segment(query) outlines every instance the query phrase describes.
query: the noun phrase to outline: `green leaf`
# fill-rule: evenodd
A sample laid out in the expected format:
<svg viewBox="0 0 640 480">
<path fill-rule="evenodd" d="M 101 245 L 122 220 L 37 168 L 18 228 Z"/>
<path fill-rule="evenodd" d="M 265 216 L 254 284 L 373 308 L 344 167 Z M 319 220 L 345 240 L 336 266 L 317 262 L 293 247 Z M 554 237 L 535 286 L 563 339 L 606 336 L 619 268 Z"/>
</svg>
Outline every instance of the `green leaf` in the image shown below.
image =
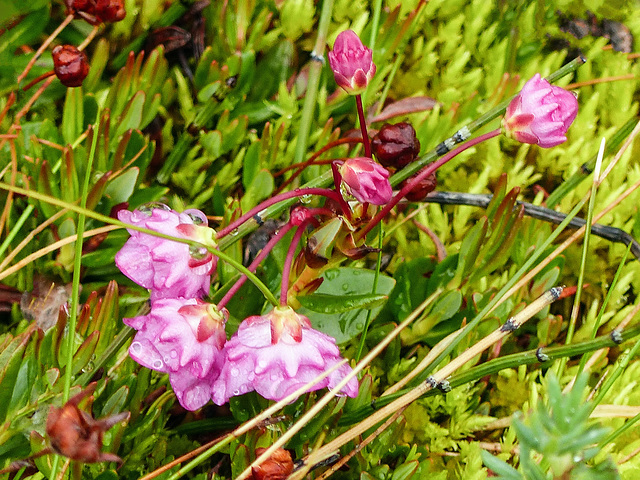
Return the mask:
<svg viewBox="0 0 640 480">
<path fill-rule="evenodd" d="M 323 282 L 315 293 L 339 297 L 358 295 L 372 295 L 375 272 L 351 267 L 340 267 L 327 270 L 322 276 Z M 356 309 L 333 314 L 319 313 L 303 307 L 298 311 L 309 318 L 315 328 L 335 338 L 338 344 L 347 342 L 362 332 L 367 316 L 367 310 Z M 380 274 L 378 280 L 377 292 L 373 295 L 389 296 L 395 284 L 395 280 L 387 276 Z M 376 317 L 381 310 L 382 306 L 374 306 L 371 310 L 372 320 Z"/>
<path fill-rule="evenodd" d="M 356 295 L 331 295 L 315 293 L 298 298 L 301 304 L 306 308 L 315 312 L 327 314 L 332 314 L 345 312 L 356 309 L 370 309 L 370 308 L 383 305 L 387 300 L 389 296 L 383 295 L 368 294 Z"/>
<path fill-rule="evenodd" d="M 495 473 L 499 475 L 502 480 L 522 480 L 523 478 L 519 472 L 511 466 L 502 460 L 494 456 L 485 450 L 481 450 L 481 454 L 482 460 L 485 466 Z"/>
<path fill-rule="evenodd" d="M 27 345 L 30 339 L 31 331 L 27 331 L 16 337 L 6 346 L 0 355 L 0 422 L 4 422 L 7 415 L 14 388 L 16 384 L 17 377 L 20 372 L 24 353 Z"/>
<path fill-rule="evenodd" d="M 83 130 L 84 120 L 84 104 L 82 86 L 75 88 L 68 88 L 66 94 L 63 110 L 62 124 L 61 128 L 64 141 L 68 144 L 71 144 L 79 137 Z"/>
</svg>

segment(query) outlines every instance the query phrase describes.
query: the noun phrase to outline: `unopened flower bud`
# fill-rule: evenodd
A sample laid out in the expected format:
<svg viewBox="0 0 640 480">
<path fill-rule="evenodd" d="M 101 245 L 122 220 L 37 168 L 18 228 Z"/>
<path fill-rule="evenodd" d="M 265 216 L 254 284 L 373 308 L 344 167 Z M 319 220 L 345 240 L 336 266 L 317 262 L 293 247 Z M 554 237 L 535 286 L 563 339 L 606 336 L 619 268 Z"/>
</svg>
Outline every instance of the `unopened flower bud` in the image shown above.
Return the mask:
<svg viewBox="0 0 640 480">
<path fill-rule="evenodd" d="M 389 172 L 381 165 L 369 158 L 365 157 L 348 158 L 340 168 L 340 173 L 348 191 L 359 201 L 363 203 L 370 203 L 376 205 L 383 205 L 389 202 L 392 196 L 392 188 L 389 181 Z"/>
<path fill-rule="evenodd" d="M 410 201 L 420 201 L 424 199 L 430 192 L 434 190 L 437 184 L 435 172 L 423 179 L 414 186 L 411 191 L 406 194 L 405 198 Z M 415 176 L 407 179 L 402 182 L 400 186 L 401 189 L 405 187 L 408 183 L 412 182 Z"/>
<path fill-rule="evenodd" d="M 75 46 L 69 45 L 62 45 L 54 48 L 52 52 L 55 73 L 62 84 L 68 87 L 76 87 L 81 86 L 89 71 L 89 66 L 87 57 L 85 53 L 79 50 Z"/>
<path fill-rule="evenodd" d="M 411 124 L 404 122 L 393 124 L 385 124 L 378 132 L 373 139 L 372 144 L 372 150 L 377 160 L 386 167 L 393 167 L 399 169 L 403 168 L 417 158 L 420 151 L 420 143 L 417 138 L 415 130 Z"/>
<path fill-rule="evenodd" d="M 578 103 L 574 94 L 560 87 L 552 85 L 537 74 L 524 85 L 520 93 L 511 102 L 507 108 L 502 124 L 503 131 L 509 137 L 523 143 L 536 144 L 544 148 L 556 146 L 566 141 L 566 133 L 576 116 L 578 108 Z"/>
<path fill-rule="evenodd" d="M 376 71 L 376 67 L 372 60 L 372 52 L 370 48 L 365 47 L 356 33 L 351 30 L 346 30 L 338 35 L 334 44 L 333 50 L 328 53 L 329 63 L 332 70 L 337 84 L 341 87 L 348 93 L 354 95 L 359 94 L 364 91 Z"/>
</svg>

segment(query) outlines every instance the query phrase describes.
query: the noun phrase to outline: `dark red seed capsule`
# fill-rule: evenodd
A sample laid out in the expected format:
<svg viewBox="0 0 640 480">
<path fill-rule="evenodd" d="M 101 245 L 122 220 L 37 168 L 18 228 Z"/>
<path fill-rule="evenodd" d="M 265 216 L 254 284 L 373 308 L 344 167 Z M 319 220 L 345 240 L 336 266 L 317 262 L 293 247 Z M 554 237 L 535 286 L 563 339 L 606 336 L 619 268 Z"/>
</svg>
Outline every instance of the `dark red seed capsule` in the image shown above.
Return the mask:
<svg viewBox="0 0 640 480">
<path fill-rule="evenodd" d="M 420 143 L 417 139 L 415 129 L 408 123 L 402 122 L 394 125 L 390 124 L 385 124 L 378 132 L 372 140 L 372 150 L 377 160 L 386 167 L 393 167 L 397 169 L 401 169 L 413 161 L 419 155 L 420 149 Z"/>
<path fill-rule="evenodd" d="M 435 173 L 432 173 L 417 184 L 410 192 L 405 195 L 405 198 L 410 201 L 420 201 L 424 199 L 430 192 L 434 190 L 437 184 Z M 414 177 L 410 177 L 401 183 L 400 188 L 404 188 L 405 185 L 413 180 Z"/>
<path fill-rule="evenodd" d="M 85 53 L 79 50 L 75 46 L 69 45 L 62 45 L 54 48 L 52 53 L 54 64 L 54 70 L 56 75 L 63 85 L 70 87 L 77 87 L 81 85 L 88 74 L 89 70 L 89 66 L 87 57 Z"/>
<path fill-rule="evenodd" d="M 105 22 L 117 22 L 122 20 L 126 17 L 126 13 L 123 0 L 96 0 L 95 12 L 96 16 Z"/>
</svg>

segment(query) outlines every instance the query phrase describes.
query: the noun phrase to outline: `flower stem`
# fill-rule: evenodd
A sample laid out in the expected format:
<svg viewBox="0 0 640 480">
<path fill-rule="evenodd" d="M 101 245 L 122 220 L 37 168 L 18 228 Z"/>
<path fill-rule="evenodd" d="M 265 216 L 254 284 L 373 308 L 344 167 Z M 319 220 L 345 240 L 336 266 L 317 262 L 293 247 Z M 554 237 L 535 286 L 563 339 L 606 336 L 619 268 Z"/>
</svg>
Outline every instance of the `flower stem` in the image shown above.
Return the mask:
<svg viewBox="0 0 640 480">
<path fill-rule="evenodd" d="M 363 143 L 366 157 L 372 158 L 371 150 L 370 141 L 367 130 L 364 112 L 362 100 L 360 93 L 356 97 L 356 102 L 359 120 Z"/>
<path fill-rule="evenodd" d="M 258 254 L 247 268 L 248 271 L 255 272 L 260 263 L 262 262 L 273 248 L 288 232 L 294 225 L 287 223 L 277 231 Z M 246 274 L 243 274 L 217 304 L 217 309 L 223 309 L 226 305 L 242 286 L 248 278 Z M 276 306 L 277 302 L 270 302 Z"/>
<path fill-rule="evenodd" d="M 310 220 L 310 218 L 300 224 L 294 235 L 290 245 L 284 262 L 282 276 L 280 298 L 280 305 L 284 307 L 288 305 L 287 299 L 289 286 L 289 281 L 292 264 L 298 244 L 299 244 L 306 227 Z"/>
<path fill-rule="evenodd" d="M 246 213 L 219 231 L 215 238 L 219 240 L 235 230 L 248 220 L 259 214 L 268 207 L 285 200 L 310 195 L 317 195 L 332 199 L 339 203 L 342 198 L 340 194 L 330 189 L 322 188 L 299 188 L 291 191 L 282 193 L 266 200 L 250 210 Z"/>
<path fill-rule="evenodd" d="M 351 209 L 348 204 L 345 200 L 342 194 L 341 189 L 342 176 L 341 175 L 338 166 L 338 162 L 333 162 L 331 165 L 334 182 L 335 188 L 340 198 L 339 203 L 346 217 L 347 217 L 350 221 L 352 217 L 351 213 Z"/>
<path fill-rule="evenodd" d="M 308 139 L 316 107 L 317 95 L 324 58 L 324 50 L 327 40 L 327 36 L 330 23 L 333 5 L 333 0 L 324 0 L 318 24 L 316 42 L 311 57 L 311 61 L 304 103 L 298 130 L 298 137 L 295 150 L 294 162 L 298 163 L 303 161 L 306 153 Z"/>
<path fill-rule="evenodd" d="M 394 196 L 388 204 L 384 206 L 376 216 L 358 234 L 359 238 L 364 238 L 369 231 L 376 225 L 381 222 L 394 206 L 421 181 L 436 171 L 440 167 L 462 152 L 488 139 L 495 137 L 501 133 L 501 129 L 496 129 L 473 139 L 446 154 L 436 161 L 429 165 L 417 175 Z"/>
</svg>

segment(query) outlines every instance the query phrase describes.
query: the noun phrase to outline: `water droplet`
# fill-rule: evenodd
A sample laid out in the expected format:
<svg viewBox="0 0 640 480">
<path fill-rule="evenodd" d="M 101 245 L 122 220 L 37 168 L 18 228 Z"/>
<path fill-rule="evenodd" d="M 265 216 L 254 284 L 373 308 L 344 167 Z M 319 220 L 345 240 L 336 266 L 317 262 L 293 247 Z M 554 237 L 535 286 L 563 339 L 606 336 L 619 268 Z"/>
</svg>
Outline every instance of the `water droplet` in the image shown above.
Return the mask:
<svg viewBox="0 0 640 480">
<path fill-rule="evenodd" d="M 267 367 L 268 362 L 266 360 L 262 359 L 261 358 L 258 362 L 258 367 L 261 369 L 263 369 Z M 250 374 L 253 375 L 253 374 L 254 373 Z"/>
<path fill-rule="evenodd" d="M 170 358 L 169 356 L 165 356 L 164 358 L 164 362 L 167 363 L 169 363 L 171 359 Z"/>
<path fill-rule="evenodd" d="M 278 375 L 274 373 L 272 374 L 271 374 L 270 378 L 273 382 L 274 381 L 278 379 Z"/>
<path fill-rule="evenodd" d="M 136 354 L 141 352 L 142 350 L 142 344 L 141 346 L 140 342 L 133 342 L 130 347 L 133 352 L 136 353 Z"/>
<path fill-rule="evenodd" d="M 310 203 L 312 199 L 312 195 L 301 195 L 303 196 L 299 197 L 301 203 L 306 204 Z"/>
<path fill-rule="evenodd" d="M 235 229 L 232 230 L 229 234 L 232 236 L 234 236 L 238 235 L 239 231 L 236 227 Z"/>
<path fill-rule="evenodd" d="M 154 361 L 152 365 L 154 369 L 161 369 L 164 365 L 164 363 L 159 359 L 158 359 Z"/>
<path fill-rule="evenodd" d="M 231 376 L 236 377 L 238 376 L 240 372 L 239 371 L 236 367 L 232 368 L 230 372 Z"/>
<path fill-rule="evenodd" d="M 344 292 L 345 290 L 345 292 L 349 290 L 350 286 L 348 283 L 343 283 L 341 287 Z"/>
<path fill-rule="evenodd" d="M 325 276 L 327 280 L 331 280 L 335 279 L 338 275 L 338 270 L 334 269 L 333 269 L 325 272 Z"/>
<path fill-rule="evenodd" d="M 356 327 L 358 330 L 362 330 L 364 328 L 364 324 L 360 322 L 359 321 L 356 325 Z"/>
<path fill-rule="evenodd" d="M 169 211 L 172 209 L 170 207 L 162 203 L 158 202 L 150 202 L 137 207 L 135 210 L 145 214 L 151 216 L 154 209 L 159 209 Z"/>
<path fill-rule="evenodd" d="M 189 252 L 190 256 L 196 260 L 201 260 L 206 257 L 209 253 L 205 247 L 199 247 L 191 245 L 189 247 Z"/>
<path fill-rule="evenodd" d="M 178 354 L 176 350 L 171 350 L 170 354 L 171 358 L 173 358 L 174 359 L 178 357 Z"/>
<path fill-rule="evenodd" d="M 240 394 L 240 390 L 238 389 L 236 389 L 233 391 L 233 395 L 236 396 Z"/>
<path fill-rule="evenodd" d="M 248 376 L 248 380 L 251 381 L 253 381 L 255 379 L 255 375 L 252 371 Z"/>
<path fill-rule="evenodd" d="M 186 211 L 183 213 L 187 213 L 188 217 L 192 220 L 194 225 L 202 225 L 208 223 L 206 220 L 206 217 L 204 218 L 194 212 L 186 212 Z"/>
</svg>

